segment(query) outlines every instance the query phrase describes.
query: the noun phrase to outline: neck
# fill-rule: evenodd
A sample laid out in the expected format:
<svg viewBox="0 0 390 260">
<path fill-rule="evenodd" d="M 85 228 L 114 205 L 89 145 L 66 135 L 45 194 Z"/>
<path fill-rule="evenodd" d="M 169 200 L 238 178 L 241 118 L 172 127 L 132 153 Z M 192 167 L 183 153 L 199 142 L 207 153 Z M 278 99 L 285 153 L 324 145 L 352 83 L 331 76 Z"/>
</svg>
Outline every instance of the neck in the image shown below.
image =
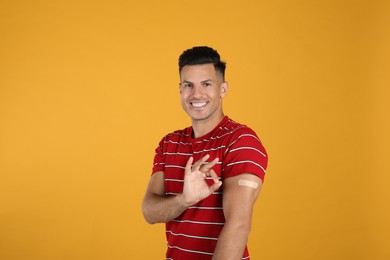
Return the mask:
<svg viewBox="0 0 390 260">
<path fill-rule="evenodd" d="M 192 119 L 192 126 L 194 138 L 197 138 L 205 135 L 212 131 L 223 119 L 225 115 L 224 115 L 222 111 L 221 113 L 211 118 L 209 118 L 201 120 L 196 120 Z"/>
</svg>

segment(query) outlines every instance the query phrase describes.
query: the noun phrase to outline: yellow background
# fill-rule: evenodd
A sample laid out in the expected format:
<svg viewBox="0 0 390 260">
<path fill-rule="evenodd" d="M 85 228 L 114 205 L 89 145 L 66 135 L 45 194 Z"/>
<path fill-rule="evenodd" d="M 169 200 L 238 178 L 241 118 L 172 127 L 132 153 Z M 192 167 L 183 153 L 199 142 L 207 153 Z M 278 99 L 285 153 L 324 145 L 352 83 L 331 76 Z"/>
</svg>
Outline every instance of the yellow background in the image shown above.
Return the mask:
<svg viewBox="0 0 390 260">
<path fill-rule="evenodd" d="M 209 45 L 217 49 L 228 64 L 227 73 L 230 89 L 224 104 L 226 115 L 253 128 L 261 138 L 269 154 L 269 168 L 260 198 L 256 205 L 249 245 L 253 260 L 312 259 L 390 259 L 389 162 L 389 132 L 390 6 L 388 1 L 329 0 L 311 1 L 266 0 L 262 1 L 149 1 L 2 1 L 0 5 L 0 260 L 29 259 L 163 259 L 165 250 L 164 225 L 149 225 L 144 222 L 141 212 L 141 202 L 151 171 L 154 149 L 164 134 L 187 126 L 191 123 L 179 104 L 177 58 L 183 50 L 196 45 Z"/>
</svg>

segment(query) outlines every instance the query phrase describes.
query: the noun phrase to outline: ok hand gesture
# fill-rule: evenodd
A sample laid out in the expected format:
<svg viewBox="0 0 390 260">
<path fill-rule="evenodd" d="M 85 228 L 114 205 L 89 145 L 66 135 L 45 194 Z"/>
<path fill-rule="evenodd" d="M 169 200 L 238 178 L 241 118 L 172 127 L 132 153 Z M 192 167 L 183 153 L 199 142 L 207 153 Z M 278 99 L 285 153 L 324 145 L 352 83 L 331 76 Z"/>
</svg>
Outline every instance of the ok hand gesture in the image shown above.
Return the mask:
<svg viewBox="0 0 390 260">
<path fill-rule="evenodd" d="M 211 156 L 207 155 L 192 165 L 193 157 L 190 157 L 186 165 L 185 170 L 184 182 L 183 193 L 182 195 L 184 200 L 185 205 L 191 206 L 206 198 L 219 188 L 222 184 L 217 175 L 211 168 L 217 163 L 219 159 L 217 158 L 210 162 L 206 163 L 207 159 Z M 210 177 L 215 181 L 210 187 L 206 181 L 206 177 Z"/>
</svg>

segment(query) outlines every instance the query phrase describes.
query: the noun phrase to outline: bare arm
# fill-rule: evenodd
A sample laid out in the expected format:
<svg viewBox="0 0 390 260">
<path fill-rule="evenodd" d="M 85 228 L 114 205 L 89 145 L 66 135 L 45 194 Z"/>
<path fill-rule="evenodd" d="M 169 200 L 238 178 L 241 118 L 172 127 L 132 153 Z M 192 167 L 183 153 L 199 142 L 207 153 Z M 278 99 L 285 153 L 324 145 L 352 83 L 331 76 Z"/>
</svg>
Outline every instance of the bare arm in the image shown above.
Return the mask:
<svg viewBox="0 0 390 260">
<path fill-rule="evenodd" d="M 237 176 L 225 179 L 224 183 L 223 198 L 223 208 L 226 222 L 220 234 L 216 248 L 214 253 L 213 260 L 237 260 L 242 258 L 245 247 L 246 246 L 251 226 L 252 213 L 254 204 L 260 192 L 262 183 L 261 179 L 254 175 L 250 174 L 242 174 Z"/>
<path fill-rule="evenodd" d="M 209 156 L 207 155 L 192 165 L 193 159 L 192 157 L 188 160 L 185 171 L 183 193 L 176 196 L 165 196 L 164 179 L 164 172 L 157 172 L 152 175 L 143 201 L 142 208 L 145 220 L 150 224 L 157 223 L 162 223 L 170 221 L 181 215 L 188 207 L 193 205 L 207 197 L 220 187 L 222 183 L 216 174 L 211 168 L 218 162 L 218 158 L 205 165 L 205 163 Z M 209 187 L 205 180 L 206 176 L 211 176 L 214 180 L 214 184 Z"/>
<path fill-rule="evenodd" d="M 142 205 L 142 209 L 144 217 L 147 222 L 151 224 L 158 223 L 167 222 L 177 217 L 185 211 L 186 207 L 180 198 L 182 196 L 170 196 L 172 197 L 165 196 L 164 179 L 164 172 L 160 171 L 153 174 L 149 182 L 144 199 Z"/>
</svg>

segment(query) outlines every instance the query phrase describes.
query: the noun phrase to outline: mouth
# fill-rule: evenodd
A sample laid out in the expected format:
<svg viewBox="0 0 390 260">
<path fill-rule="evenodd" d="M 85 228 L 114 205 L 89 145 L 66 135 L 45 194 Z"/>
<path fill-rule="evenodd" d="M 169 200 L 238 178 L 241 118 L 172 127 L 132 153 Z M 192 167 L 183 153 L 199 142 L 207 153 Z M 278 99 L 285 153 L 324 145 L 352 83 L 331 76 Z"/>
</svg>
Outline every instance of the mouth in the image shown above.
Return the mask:
<svg viewBox="0 0 390 260">
<path fill-rule="evenodd" d="M 207 102 L 190 102 L 191 106 L 196 109 L 201 109 L 206 106 Z"/>
</svg>

